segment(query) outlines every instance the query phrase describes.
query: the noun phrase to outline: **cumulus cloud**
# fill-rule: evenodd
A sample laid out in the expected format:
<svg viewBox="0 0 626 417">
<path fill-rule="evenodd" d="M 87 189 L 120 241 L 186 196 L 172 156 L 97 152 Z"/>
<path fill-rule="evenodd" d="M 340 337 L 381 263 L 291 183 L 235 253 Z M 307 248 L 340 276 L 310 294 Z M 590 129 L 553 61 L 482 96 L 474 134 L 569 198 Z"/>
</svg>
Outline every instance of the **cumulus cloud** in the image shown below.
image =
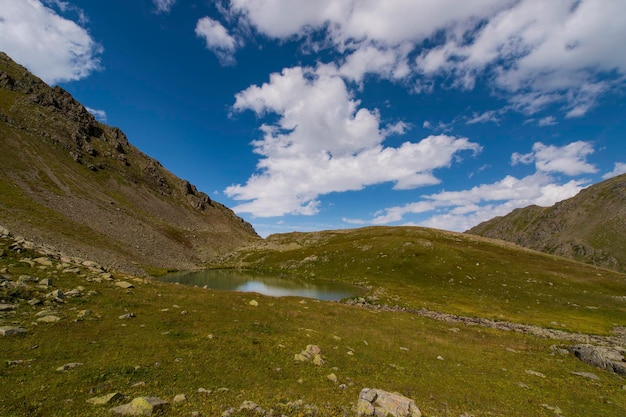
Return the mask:
<svg viewBox="0 0 626 417">
<path fill-rule="evenodd" d="M 23 65 L 46 82 L 50 84 L 81 79 L 100 69 L 100 55 L 103 49 L 97 42 L 92 39 L 87 30 L 75 22 L 62 17 L 53 9 L 48 7 L 38 0 L 4 0 L 0 12 L 0 48 L 18 62 Z M 46 2 L 52 6 L 65 5 L 63 2 Z M 86 18 L 81 12 L 78 19 L 83 22 Z"/>
<path fill-rule="evenodd" d="M 482 0 L 461 2 L 454 0 L 382 0 L 376 1 L 340 0 L 230 0 L 228 11 L 266 36 L 282 39 L 305 37 L 312 33 L 321 33 L 327 43 L 346 56 L 341 70 L 344 77 L 359 81 L 368 73 L 378 74 L 390 79 L 411 79 L 417 92 L 431 92 L 434 81 L 442 79 L 459 88 L 472 90 L 478 77 L 488 77 L 500 93 L 506 93 L 513 109 L 531 115 L 551 104 L 561 103 L 566 117 L 580 117 L 595 106 L 600 96 L 625 80 L 626 66 L 626 11 L 622 0 Z M 417 59 L 407 60 L 410 55 Z"/>
<path fill-rule="evenodd" d="M 227 65 L 234 63 L 234 53 L 237 47 L 237 40 L 229 34 L 227 29 L 219 22 L 207 16 L 198 20 L 195 30 L 196 35 L 204 39 L 208 49 L 214 52 L 222 64 Z"/>
<path fill-rule="evenodd" d="M 545 145 L 540 142 L 534 144 L 531 153 L 526 154 L 514 153 L 511 158 L 512 165 L 520 164 L 528 164 L 534 162 L 537 170 L 541 172 L 548 172 L 561 173 L 572 176 L 587 173 L 593 173 L 597 172 L 597 168 L 586 161 L 586 157 L 595 151 L 590 143 L 582 141 L 576 141 L 562 147 L 551 145 Z"/>
<path fill-rule="evenodd" d="M 614 169 L 610 172 L 604 174 L 602 178 L 604 179 L 608 179 L 626 173 L 626 163 L 618 162 L 614 164 Z"/>
<path fill-rule="evenodd" d="M 511 159 L 512 164 L 526 164 L 535 163 L 536 173 L 520 178 L 509 175 L 498 181 L 488 184 L 484 184 L 460 191 L 444 191 L 428 195 L 422 195 L 418 201 L 399 206 L 389 207 L 375 214 L 371 220 L 353 219 L 343 219 L 349 223 L 382 225 L 391 223 L 406 222 L 406 217 L 412 215 L 423 215 L 424 219 L 418 225 L 458 231 L 464 231 L 483 221 L 507 214 L 514 209 L 531 205 L 548 206 L 577 194 L 588 183 L 584 179 L 561 182 L 555 178 L 553 174 L 563 174 L 571 176 L 587 173 L 596 172 L 596 168 L 584 159 L 594 151 L 590 143 L 578 141 L 562 146 L 547 146 L 541 143 L 535 143 L 531 152 L 526 154 L 514 153 Z M 626 164 L 616 164 L 614 172 L 626 171 Z"/>
<path fill-rule="evenodd" d="M 383 143 L 387 135 L 405 132 L 406 125 L 401 122 L 386 126 L 382 125 L 378 112 L 360 107 L 360 102 L 352 97 L 341 77 L 323 67 L 317 69 L 294 67 L 272 74 L 269 82 L 259 86 L 252 86 L 238 94 L 233 108 L 237 112 L 251 110 L 261 117 L 265 115 L 278 115 L 276 123 L 262 125 L 263 138 L 253 142 L 254 149 L 261 157 L 258 166 L 259 172 L 249 178 L 245 185 L 232 185 L 225 190 L 226 195 L 238 201 L 246 201 L 233 208 L 239 212 L 247 212 L 257 216 L 277 216 L 285 214 L 316 214 L 319 210 L 319 196 L 335 192 L 358 190 L 370 185 L 388 182 L 396 189 L 410 189 L 439 182 L 432 171 L 450 166 L 460 151 L 480 152 L 481 147 L 467 139 L 441 135 L 428 137 L 417 142 L 406 142 L 398 147 L 385 147 Z"/>
<path fill-rule="evenodd" d="M 153 3 L 156 9 L 156 13 L 169 13 L 171 9 L 174 5 L 176 2 L 176 0 L 152 0 Z"/>
<path fill-rule="evenodd" d="M 361 223 L 375 224 L 380 225 L 401 222 L 409 215 L 423 214 L 427 218 L 417 223 L 422 226 L 458 231 L 464 231 L 483 221 L 499 216 L 506 215 L 514 209 L 531 205 L 548 206 L 577 194 L 586 184 L 584 180 L 571 180 L 563 184 L 558 184 L 553 177 L 544 173 L 538 172 L 520 179 L 509 176 L 493 183 L 480 185 L 467 190 L 457 191 L 448 191 L 422 196 L 420 201 L 398 206 L 387 208 L 376 214 L 373 219 Z"/>
</svg>

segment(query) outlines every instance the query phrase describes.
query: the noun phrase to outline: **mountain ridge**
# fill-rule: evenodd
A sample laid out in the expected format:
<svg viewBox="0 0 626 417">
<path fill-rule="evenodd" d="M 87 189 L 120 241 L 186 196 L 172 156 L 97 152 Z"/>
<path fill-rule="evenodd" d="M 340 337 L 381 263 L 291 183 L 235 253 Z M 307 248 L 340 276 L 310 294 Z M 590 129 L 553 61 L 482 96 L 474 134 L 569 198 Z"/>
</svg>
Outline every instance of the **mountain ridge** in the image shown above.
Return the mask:
<svg viewBox="0 0 626 417">
<path fill-rule="evenodd" d="M 120 270 L 137 273 L 152 269 L 186 269 L 198 267 L 258 237 L 252 226 L 223 205 L 211 199 L 188 181 L 178 178 L 159 163 L 133 146 L 121 130 L 101 123 L 67 92 L 60 87 L 51 87 L 11 60 L 7 54 L 0 53 L 0 168 L 1 178 L 0 223 L 15 232 L 42 243 L 50 243 L 68 253 L 86 257 Z"/>
<path fill-rule="evenodd" d="M 489 220 L 469 229 L 466 233 L 504 240 L 529 248 L 552 254 L 563 256 L 594 265 L 626 272 L 626 186 L 626 173 L 584 188 L 575 196 L 557 203 L 549 207 L 530 206 L 517 209 L 506 215 Z"/>
</svg>

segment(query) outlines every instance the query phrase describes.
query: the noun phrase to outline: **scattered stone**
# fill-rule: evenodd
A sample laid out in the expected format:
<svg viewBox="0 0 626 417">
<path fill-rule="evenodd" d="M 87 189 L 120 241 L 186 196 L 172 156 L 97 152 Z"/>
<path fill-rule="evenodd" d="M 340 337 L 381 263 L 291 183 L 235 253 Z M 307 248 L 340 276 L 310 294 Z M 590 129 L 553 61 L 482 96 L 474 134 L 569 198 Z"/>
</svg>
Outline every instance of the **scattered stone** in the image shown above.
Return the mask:
<svg viewBox="0 0 626 417">
<path fill-rule="evenodd" d="M 17 308 L 18 306 L 14 304 L 0 304 L 0 312 L 11 311 Z"/>
<path fill-rule="evenodd" d="M 58 289 L 57 289 L 45 295 L 48 298 L 50 298 L 57 302 L 62 303 L 64 303 L 65 297 L 65 295 L 62 290 Z"/>
<path fill-rule="evenodd" d="M 436 359 L 442 361 L 445 359 L 443 357 L 439 355 Z"/>
<path fill-rule="evenodd" d="M 409 348 L 401 346 L 400 349 L 402 351 L 407 351 L 408 353 L 409 349 Z"/>
<path fill-rule="evenodd" d="M 360 391 L 357 407 L 357 416 L 375 416 L 412 417 L 422 417 L 421 412 L 413 400 L 406 397 L 398 393 L 391 393 L 377 389 L 364 388 Z"/>
<path fill-rule="evenodd" d="M 0 335 L 5 336 L 11 336 L 22 335 L 26 333 L 27 331 L 26 329 L 19 327 L 6 326 L 2 326 L 1 328 L 0 326 Z"/>
<path fill-rule="evenodd" d="M 39 257 L 32 260 L 40 265 L 48 267 L 52 267 L 53 265 L 52 261 L 46 257 Z"/>
<path fill-rule="evenodd" d="M 73 369 L 77 367 L 85 365 L 82 363 L 74 362 L 72 363 L 68 363 L 61 366 L 56 369 L 56 371 L 65 371 Z"/>
<path fill-rule="evenodd" d="M 199 387 L 201 388 L 198 388 L 197 392 L 201 394 L 205 394 L 208 395 L 212 393 L 212 391 L 204 388 L 203 387 Z"/>
<path fill-rule="evenodd" d="M 18 279 L 18 283 L 23 284 L 33 283 L 37 283 L 39 280 L 38 278 L 30 276 L 31 275 L 21 275 Z"/>
<path fill-rule="evenodd" d="M 304 362 L 308 361 L 312 361 L 316 366 L 321 366 L 325 363 L 321 355 L 321 350 L 318 346 L 314 345 L 307 345 L 306 349 L 299 354 L 294 354 L 294 360 Z"/>
<path fill-rule="evenodd" d="M 147 385 L 145 381 L 141 381 L 136 383 L 132 385 L 130 386 L 134 388 L 139 387 L 145 387 Z"/>
<path fill-rule="evenodd" d="M 561 409 L 557 406 L 551 406 L 547 404 L 541 404 L 541 407 L 553 412 L 557 416 L 563 415 Z"/>
<path fill-rule="evenodd" d="M 326 378 L 330 381 L 334 383 L 337 383 L 338 381 L 338 379 L 335 373 L 332 373 L 326 376 Z"/>
<path fill-rule="evenodd" d="M 543 373 L 532 370 L 525 370 L 525 373 L 529 375 L 538 376 L 536 377 L 544 378 L 546 377 Z"/>
<path fill-rule="evenodd" d="M 176 403 L 186 402 L 187 400 L 187 396 L 184 394 L 178 394 L 173 398 L 173 402 Z"/>
<path fill-rule="evenodd" d="M 256 307 L 260 304 L 255 300 L 251 300 L 249 303 L 250 306 L 252 306 Z"/>
<path fill-rule="evenodd" d="M 131 313 L 124 314 L 120 316 L 119 315 L 119 319 L 129 319 L 134 318 L 136 317 L 135 313 Z"/>
<path fill-rule="evenodd" d="M 525 384 L 521 382 L 517 382 L 517 384 L 520 388 L 527 389 L 529 388 L 528 385 Z"/>
<path fill-rule="evenodd" d="M 60 321 L 61 319 L 60 317 L 53 315 L 46 315 L 37 319 L 38 322 L 48 323 L 52 323 Z"/>
<path fill-rule="evenodd" d="M 134 285 L 126 281 L 118 281 L 114 283 L 117 286 L 124 289 L 129 289 L 134 288 Z"/>
<path fill-rule="evenodd" d="M 95 405 L 107 405 L 116 402 L 121 401 L 124 397 L 121 393 L 115 392 L 102 396 L 98 397 L 94 397 L 86 400 L 87 403 Z"/>
<path fill-rule="evenodd" d="M 571 372 L 571 374 L 598 381 L 600 381 L 600 379 L 597 375 L 593 373 L 583 372 L 579 372 L 573 371 L 575 372 Z"/>
<path fill-rule="evenodd" d="M 67 297 L 79 297 L 82 295 L 81 291 L 77 288 L 64 293 L 66 294 L 63 294 Z"/>
<path fill-rule="evenodd" d="M 91 315 L 92 313 L 92 311 L 88 309 L 84 310 L 82 310 L 78 312 L 77 317 L 78 320 L 81 320 Z"/>
<path fill-rule="evenodd" d="M 41 300 L 37 298 L 32 298 L 34 299 L 30 299 L 27 303 L 32 306 L 34 306 L 42 304 L 42 300 Z"/>
<path fill-rule="evenodd" d="M 346 390 L 347 389 L 347 385 L 345 384 L 340 384 L 338 387 L 338 389 L 342 390 Z"/>
<path fill-rule="evenodd" d="M 156 397 L 139 397 L 132 400 L 130 403 L 111 408 L 110 411 L 115 414 L 129 416 L 149 416 L 158 413 L 165 412 L 166 408 L 169 404 L 169 403 Z"/>
<path fill-rule="evenodd" d="M 618 347 L 598 346 L 585 344 L 583 345 L 574 345 L 571 349 L 575 356 L 582 361 L 598 368 L 603 369 L 622 375 L 626 375 L 626 359 L 623 354 L 626 354 L 626 349 Z"/>
</svg>

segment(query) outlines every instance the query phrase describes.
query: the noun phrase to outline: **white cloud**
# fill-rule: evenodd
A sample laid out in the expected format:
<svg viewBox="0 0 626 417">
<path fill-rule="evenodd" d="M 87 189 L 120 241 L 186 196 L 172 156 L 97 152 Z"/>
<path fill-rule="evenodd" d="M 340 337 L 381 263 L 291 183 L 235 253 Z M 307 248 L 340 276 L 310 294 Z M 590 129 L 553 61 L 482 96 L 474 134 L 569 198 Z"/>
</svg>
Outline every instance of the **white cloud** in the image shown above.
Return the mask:
<svg viewBox="0 0 626 417">
<path fill-rule="evenodd" d="M 4 0 L 0 12 L 0 48 L 17 62 L 25 66 L 32 72 L 50 84 L 81 79 L 100 69 L 100 60 L 99 56 L 102 52 L 102 47 L 92 39 L 87 30 L 76 23 L 61 16 L 51 8 L 47 7 L 38 0 Z M 50 2 L 58 7 L 64 3 Z M 86 19 L 81 13 L 79 18 L 82 22 Z"/>
<path fill-rule="evenodd" d="M 520 179 L 511 176 L 507 176 L 501 180 L 494 183 L 477 186 L 468 190 L 456 191 L 444 191 L 439 193 L 423 196 L 420 201 L 400 206 L 387 208 L 379 213 L 370 221 L 360 223 L 379 224 L 379 225 L 400 222 L 408 215 L 423 214 L 428 218 L 418 223 L 422 226 L 458 231 L 464 231 L 483 221 L 509 213 L 514 209 L 531 205 L 550 206 L 557 202 L 575 195 L 583 188 L 584 181 L 571 180 L 563 184 L 557 184 L 552 176 L 539 172 Z"/>
<path fill-rule="evenodd" d="M 527 164 L 534 162 L 538 172 L 550 172 L 561 173 L 572 176 L 587 173 L 593 173 L 597 172 L 597 168 L 586 162 L 586 157 L 595 151 L 590 143 L 582 141 L 573 142 L 561 147 L 552 145 L 545 145 L 540 142 L 534 144 L 531 153 L 525 154 L 514 153 L 511 158 L 512 165 L 520 163 Z"/>
<path fill-rule="evenodd" d="M 206 44 L 207 49 L 213 51 L 219 59 L 221 63 L 226 65 L 234 63 L 234 53 L 237 47 L 237 40 L 229 34 L 226 28 L 219 22 L 209 17 L 203 17 L 197 21 L 195 31 L 196 35 L 204 39 Z"/>
<path fill-rule="evenodd" d="M 86 107 L 86 110 L 90 113 L 98 120 L 101 122 L 106 123 L 107 121 L 107 116 L 105 111 L 104 110 L 89 108 L 91 107 Z"/>
<path fill-rule="evenodd" d="M 549 126 L 554 125 L 558 123 L 556 117 L 552 116 L 548 116 L 541 119 L 537 122 L 538 126 Z"/>
<path fill-rule="evenodd" d="M 618 162 L 614 164 L 614 169 L 610 172 L 606 173 L 602 178 L 604 179 L 608 179 L 626 173 L 626 163 Z"/>
<path fill-rule="evenodd" d="M 233 208 L 239 212 L 249 212 L 256 216 L 276 216 L 286 214 L 316 214 L 320 205 L 319 196 L 330 193 L 361 189 L 369 185 L 388 182 L 394 183 L 394 189 L 409 189 L 440 182 L 432 173 L 436 169 L 450 166 L 457 154 L 464 150 L 479 152 L 480 147 L 466 139 L 442 135 L 428 137 L 416 143 L 407 141 L 398 147 L 384 147 L 383 142 L 388 134 L 404 133 L 406 125 L 401 122 L 382 127 L 378 112 L 359 107 L 360 103 L 352 98 L 343 79 L 322 66 L 316 69 L 295 67 L 271 75 L 269 82 L 260 86 L 252 86 L 236 95 L 235 111 L 253 110 L 257 115 L 274 114 L 280 116 L 276 123 L 262 125 L 263 138 L 252 143 L 256 151 L 263 158 L 258 162 L 259 173 L 250 177 L 245 185 L 234 185 L 227 188 L 224 193 L 235 200 L 246 201 Z"/>
<path fill-rule="evenodd" d="M 513 108 L 530 115 L 552 104 L 560 103 L 567 117 L 580 117 L 594 107 L 601 96 L 617 84 L 623 84 L 626 71 L 626 11 L 624 0 L 482 0 L 468 1 L 446 0 L 372 0 L 368 1 L 346 0 L 230 0 L 228 11 L 261 33 L 274 38 L 303 38 L 312 33 L 322 34 L 326 45 L 333 45 L 336 50 L 345 54 L 341 72 L 344 77 L 360 82 L 365 74 L 372 73 L 391 79 L 412 79 L 415 92 L 432 92 L 434 83 L 442 75 L 445 82 L 462 89 L 473 89 L 478 76 L 488 76 L 498 93 L 506 93 Z M 416 59 L 409 63 L 407 56 L 418 54 Z"/>
<path fill-rule="evenodd" d="M 176 2 L 176 0 L 152 0 L 153 3 L 156 9 L 157 14 L 158 13 L 169 13 L 171 9 L 174 5 Z"/>
</svg>

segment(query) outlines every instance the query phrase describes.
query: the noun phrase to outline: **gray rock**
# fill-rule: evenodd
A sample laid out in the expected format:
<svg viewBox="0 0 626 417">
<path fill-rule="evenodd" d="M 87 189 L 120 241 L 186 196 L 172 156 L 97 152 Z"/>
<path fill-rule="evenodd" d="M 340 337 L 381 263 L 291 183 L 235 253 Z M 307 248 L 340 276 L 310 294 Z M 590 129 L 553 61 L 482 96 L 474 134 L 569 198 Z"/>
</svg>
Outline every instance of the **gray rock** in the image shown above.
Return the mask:
<svg viewBox="0 0 626 417">
<path fill-rule="evenodd" d="M 377 389 L 364 388 L 360 391 L 357 407 L 357 417 L 366 416 L 385 417 L 389 416 L 398 417 L 422 417 L 421 412 L 413 400 L 406 397 L 398 393 L 391 393 Z"/>
<path fill-rule="evenodd" d="M 14 304 L 0 304 L 0 312 L 9 311 L 11 311 L 17 308 L 18 306 Z"/>
<path fill-rule="evenodd" d="M 118 281 L 114 283 L 117 286 L 124 289 L 129 289 L 134 288 L 134 285 L 126 281 Z"/>
<path fill-rule="evenodd" d="M 124 397 L 121 393 L 117 392 L 115 392 L 103 396 L 90 398 L 91 399 L 86 400 L 87 403 L 95 405 L 106 405 L 119 401 L 121 401 Z"/>
<path fill-rule="evenodd" d="M 311 360 L 315 365 L 320 366 L 324 365 L 324 361 L 321 354 L 321 350 L 318 346 L 314 345 L 307 345 L 306 349 L 299 354 L 294 354 L 294 360 L 303 362 Z"/>
<path fill-rule="evenodd" d="M 0 335 L 5 336 L 11 336 L 22 335 L 26 333 L 27 331 L 26 329 L 19 327 L 6 326 L 2 326 L 1 328 L 0 326 Z"/>
<path fill-rule="evenodd" d="M 133 312 L 129 313 L 119 316 L 119 319 L 128 319 L 136 317 L 135 313 L 131 313 Z"/>
<path fill-rule="evenodd" d="M 32 298 L 34 299 L 30 299 L 27 303 L 32 306 L 34 306 L 38 305 L 42 303 L 42 300 L 41 300 L 37 298 Z"/>
<path fill-rule="evenodd" d="M 578 376 L 584 377 L 590 379 L 598 381 L 600 381 L 600 379 L 596 374 L 585 372 L 577 372 L 573 371 L 575 372 L 571 372 L 571 374 Z"/>
<path fill-rule="evenodd" d="M 70 370 L 78 367 L 83 366 L 83 363 L 75 362 L 71 363 L 68 363 L 56 368 L 57 369 L 55 370 L 60 372 Z"/>
<path fill-rule="evenodd" d="M 130 403 L 109 409 L 112 413 L 125 416 L 149 416 L 158 413 L 164 413 L 169 403 L 157 397 L 139 397 L 132 400 Z"/>
<path fill-rule="evenodd" d="M 187 400 L 187 396 L 184 394 L 178 394 L 173 398 L 173 402 L 175 403 L 186 402 Z"/>
<path fill-rule="evenodd" d="M 60 317 L 53 315 L 47 315 L 37 319 L 38 322 L 48 323 L 52 323 L 60 321 L 61 319 Z"/>
<path fill-rule="evenodd" d="M 622 375 L 626 375 L 626 360 L 624 357 L 626 350 L 620 347 L 598 346 L 585 344 L 583 345 L 576 345 L 571 348 L 572 351 L 577 358 L 584 362 L 599 368 Z"/>
<path fill-rule="evenodd" d="M 48 278 L 44 278 L 39 281 L 39 285 L 41 286 L 45 286 L 47 287 L 52 286 L 52 280 Z"/>
</svg>

